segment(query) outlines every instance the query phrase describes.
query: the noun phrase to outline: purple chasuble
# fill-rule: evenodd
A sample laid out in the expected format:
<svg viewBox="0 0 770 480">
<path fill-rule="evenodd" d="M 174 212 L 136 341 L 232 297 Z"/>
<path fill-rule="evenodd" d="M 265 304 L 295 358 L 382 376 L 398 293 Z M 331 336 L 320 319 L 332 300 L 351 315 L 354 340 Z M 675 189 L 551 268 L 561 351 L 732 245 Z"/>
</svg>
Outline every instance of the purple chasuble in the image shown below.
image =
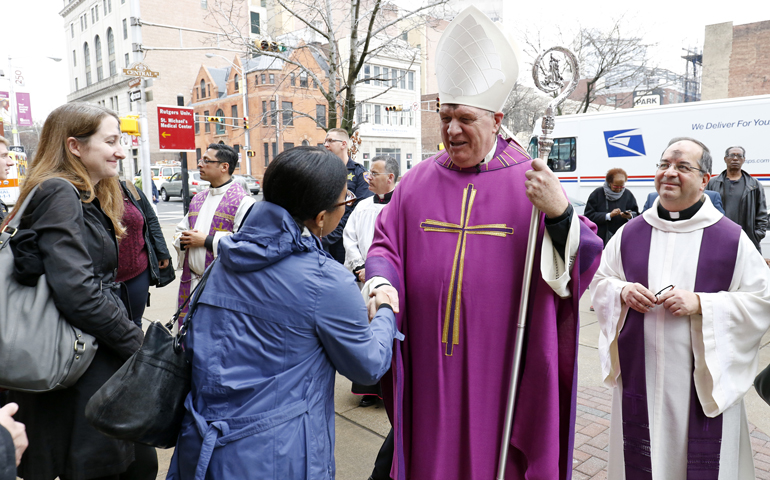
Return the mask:
<svg viewBox="0 0 770 480">
<path fill-rule="evenodd" d="M 210 226 L 208 235 L 212 235 L 218 231 L 234 232 L 234 220 L 241 201 L 247 195 L 238 183 L 233 182 L 223 195 L 223 197 L 217 207 Z M 188 257 L 185 255 L 179 289 L 178 306 L 181 306 L 190 295 L 192 274 L 190 270 Z M 195 195 L 191 201 L 188 212 L 188 221 L 190 229 L 195 229 L 198 214 L 209 193 L 208 189 Z M 210 265 L 214 258 L 213 252 L 207 250 L 205 260 L 206 268 Z M 186 305 L 179 316 L 179 325 L 181 326 L 188 311 L 189 305 Z"/>
<path fill-rule="evenodd" d="M 495 479 L 516 334 L 516 324 L 532 205 L 525 195 L 525 172 L 531 168 L 527 154 L 515 141 L 499 138 L 494 158 L 479 167 L 460 169 L 452 163 L 446 152 L 417 164 L 401 181 L 376 221 L 374 240 L 366 260 L 366 276 L 385 276 L 399 291 L 401 311 L 396 320 L 406 340 L 394 344 L 392 372 L 382 379 L 382 387 L 395 432 L 395 450 L 391 475 L 398 479 Z M 542 279 L 538 267 L 533 276 L 525 357 L 506 478 L 549 479 L 571 479 L 576 391 L 578 300 L 598 267 L 603 242 L 595 235 L 595 226 L 581 217 L 579 251 L 572 267 L 571 298 L 561 300 Z M 538 245 L 542 245 L 543 232 L 541 228 Z"/>
<path fill-rule="evenodd" d="M 644 314 L 630 309 L 618 339 L 618 352 L 623 385 L 622 404 L 625 475 L 627 480 L 652 480 L 651 449 L 646 384 L 644 333 Z M 733 276 L 741 230 L 739 226 L 722 217 L 718 222 L 704 229 L 696 274 L 694 291 L 708 293 L 727 291 Z M 718 480 L 722 430 L 722 415 L 712 418 L 706 417 L 700 404 L 694 384 L 691 379 L 690 409 L 688 432 L 688 457 L 687 480 Z M 641 216 L 629 222 L 623 229 L 621 248 L 621 256 L 627 281 L 648 285 L 648 269 L 652 228 Z M 707 250 L 723 252 L 718 256 L 708 255 Z"/>
</svg>

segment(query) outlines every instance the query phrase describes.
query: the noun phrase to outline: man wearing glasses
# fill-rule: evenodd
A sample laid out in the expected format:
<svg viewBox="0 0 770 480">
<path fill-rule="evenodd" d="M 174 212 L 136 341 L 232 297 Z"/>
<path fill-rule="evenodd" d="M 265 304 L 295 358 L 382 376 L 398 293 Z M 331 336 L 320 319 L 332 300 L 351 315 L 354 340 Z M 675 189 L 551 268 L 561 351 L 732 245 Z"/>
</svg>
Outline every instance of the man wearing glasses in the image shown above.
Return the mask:
<svg viewBox="0 0 770 480">
<path fill-rule="evenodd" d="M 359 201 L 373 195 L 365 178 L 365 170 L 362 165 L 352 160 L 349 156 L 350 139 L 346 130 L 339 128 L 333 128 L 328 131 L 323 146 L 345 163 L 348 170 L 347 180 L 348 184 L 348 189 Z M 336 229 L 323 237 L 322 242 L 324 249 L 332 255 L 339 263 L 345 264 L 345 249 L 342 239 L 344 229 L 356 203 L 352 203 L 345 206 L 345 212 Z"/>
<path fill-rule="evenodd" d="M 232 181 L 232 176 L 238 161 L 238 155 L 232 147 L 222 144 L 211 144 L 198 162 L 198 167 L 201 179 L 210 182 L 209 189 L 196 194 L 191 201 L 188 213 L 177 226 L 174 241 L 183 270 L 180 286 L 178 303 L 181 306 L 196 286 L 206 268 L 216 258 L 218 243 L 222 238 L 238 230 L 245 215 L 255 201 L 239 184 Z M 180 323 L 186 314 L 188 306 L 180 316 Z"/>
<path fill-rule="evenodd" d="M 765 237 L 768 221 L 764 189 L 760 183 L 748 173 L 742 170 L 742 166 L 745 161 L 745 150 L 741 145 L 727 148 L 725 155 L 726 170 L 716 177 L 710 180 L 707 189 L 719 192 L 723 200 L 725 215 L 739 225 L 744 231 L 757 249 L 761 252 L 760 242 Z"/>
<path fill-rule="evenodd" d="M 599 352 L 605 384 L 613 388 L 608 473 L 608 478 L 648 479 L 681 478 L 715 479 L 720 478 L 754 479 L 754 468 L 743 397 L 751 386 L 757 370 L 759 342 L 770 324 L 770 272 L 748 236 L 732 221 L 718 212 L 703 193 L 710 179 L 711 158 L 709 150 L 698 140 L 683 138 L 671 144 L 662 155 L 655 174 L 655 186 L 659 196 L 651 208 L 622 227 L 608 243 L 590 289 L 600 327 Z"/>
</svg>

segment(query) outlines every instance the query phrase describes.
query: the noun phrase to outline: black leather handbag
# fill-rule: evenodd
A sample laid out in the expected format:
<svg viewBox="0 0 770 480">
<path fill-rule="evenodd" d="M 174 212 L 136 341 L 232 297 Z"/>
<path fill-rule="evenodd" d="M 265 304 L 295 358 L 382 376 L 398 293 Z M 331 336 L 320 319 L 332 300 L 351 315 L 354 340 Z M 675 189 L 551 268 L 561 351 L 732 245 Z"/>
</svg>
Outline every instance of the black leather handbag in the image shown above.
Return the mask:
<svg viewBox="0 0 770 480">
<path fill-rule="evenodd" d="M 177 336 L 173 336 L 170 331 L 187 302 L 178 309 L 171 321 L 164 326 L 159 322 L 152 323 L 146 332 L 142 346 L 91 398 L 86 406 L 85 417 L 97 430 L 108 436 L 161 448 L 169 448 L 175 446 L 185 412 L 184 401 L 191 388 L 191 366 L 185 355 L 183 342 L 195 312 L 198 298 L 204 287 L 215 260 L 209 267 L 189 298 L 191 307 Z"/>
<path fill-rule="evenodd" d="M 754 382 L 754 386 L 758 394 L 764 401 L 770 405 L 770 364 L 765 369 L 756 376 Z"/>
</svg>

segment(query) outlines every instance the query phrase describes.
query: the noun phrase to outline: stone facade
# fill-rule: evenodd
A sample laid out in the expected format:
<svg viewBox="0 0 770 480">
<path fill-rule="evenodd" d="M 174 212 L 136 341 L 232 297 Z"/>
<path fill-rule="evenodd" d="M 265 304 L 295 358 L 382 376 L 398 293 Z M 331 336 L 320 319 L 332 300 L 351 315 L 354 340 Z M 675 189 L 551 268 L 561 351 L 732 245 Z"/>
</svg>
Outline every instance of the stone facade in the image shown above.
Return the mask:
<svg viewBox="0 0 770 480">
<path fill-rule="evenodd" d="M 734 26 L 732 22 L 728 22 L 706 26 L 703 56 L 702 99 L 704 100 L 770 94 L 770 21 L 765 21 Z"/>
</svg>

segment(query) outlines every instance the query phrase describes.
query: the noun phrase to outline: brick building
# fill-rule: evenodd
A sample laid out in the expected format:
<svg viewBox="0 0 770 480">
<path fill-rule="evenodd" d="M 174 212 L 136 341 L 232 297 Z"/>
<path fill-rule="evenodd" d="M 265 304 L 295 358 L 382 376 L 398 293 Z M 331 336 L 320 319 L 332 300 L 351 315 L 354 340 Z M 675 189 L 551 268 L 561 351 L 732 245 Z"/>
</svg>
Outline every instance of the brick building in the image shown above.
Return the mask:
<svg viewBox="0 0 770 480">
<path fill-rule="evenodd" d="M 326 134 L 325 128 L 328 116 L 327 102 L 313 82 L 312 78 L 289 63 L 277 58 L 266 56 L 258 56 L 242 62 L 237 56 L 232 61 L 233 66 L 224 68 L 211 68 L 201 65 L 192 85 L 192 106 L 196 115 L 195 131 L 196 153 L 194 157 L 188 157 L 188 168 L 196 168 L 196 161 L 210 143 L 223 143 L 233 146 L 241 155 L 238 173 L 250 172 L 255 178 L 261 179 L 268 164 L 277 154 L 295 146 L 306 145 L 322 145 Z M 323 57 L 319 58 L 305 49 L 297 49 L 290 54 L 289 58 L 309 68 L 320 78 L 324 78 L 319 62 L 323 65 Z M 244 119 L 241 74 L 245 70 L 249 115 L 249 128 L 244 130 Z M 248 157 L 245 149 L 247 133 L 254 156 Z M 223 123 L 208 122 L 207 117 L 226 117 Z"/>
<path fill-rule="evenodd" d="M 629 108 L 664 105 L 685 102 L 685 96 L 686 78 L 669 70 L 660 68 L 638 70 L 633 66 L 626 69 L 619 67 L 608 76 L 606 80 L 599 82 L 603 85 L 611 84 L 611 87 L 603 88 L 592 102 L 589 111 L 595 111 L 598 107 L 621 108 L 625 109 Z M 577 102 L 581 101 L 585 97 L 587 86 L 587 79 L 580 80 L 575 90 L 568 98 Z"/>
<path fill-rule="evenodd" d="M 703 53 L 702 100 L 709 100 L 766 94 L 770 94 L 770 41 L 770 20 L 734 26 L 732 22 L 728 22 L 706 26 Z"/>
</svg>

